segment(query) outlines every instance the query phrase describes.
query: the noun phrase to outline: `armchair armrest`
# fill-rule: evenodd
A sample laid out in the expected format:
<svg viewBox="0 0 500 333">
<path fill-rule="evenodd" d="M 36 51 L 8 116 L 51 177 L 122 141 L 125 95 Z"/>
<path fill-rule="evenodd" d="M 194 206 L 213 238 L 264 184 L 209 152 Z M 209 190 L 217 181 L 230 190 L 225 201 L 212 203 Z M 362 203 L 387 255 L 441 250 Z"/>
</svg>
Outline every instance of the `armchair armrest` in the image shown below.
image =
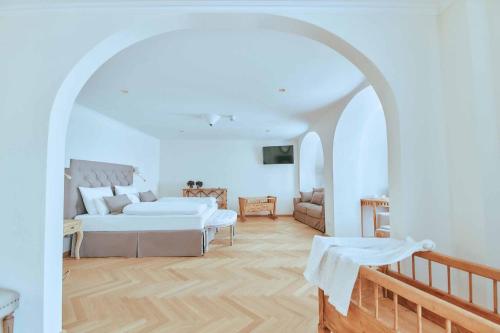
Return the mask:
<svg viewBox="0 0 500 333">
<path fill-rule="evenodd" d="M 293 198 L 293 203 L 294 209 L 296 205 L 300 202 L 301 198 Z"/>
</svg>

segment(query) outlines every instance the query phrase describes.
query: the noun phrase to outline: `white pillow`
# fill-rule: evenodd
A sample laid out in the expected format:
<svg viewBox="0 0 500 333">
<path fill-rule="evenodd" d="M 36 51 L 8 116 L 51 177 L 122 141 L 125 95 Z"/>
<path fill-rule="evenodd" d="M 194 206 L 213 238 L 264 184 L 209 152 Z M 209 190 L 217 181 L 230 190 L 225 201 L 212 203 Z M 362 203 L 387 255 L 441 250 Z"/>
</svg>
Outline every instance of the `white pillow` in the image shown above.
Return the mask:
<svg viewBox="0 0 500 333">
<path fill-rule="evenodd" d="M 108 196 L 113 196 L 113 193 L 111 187 L 99 187 L 93 188 L 83 187 L 79 187 L 80 192 L 82 196 L 85 207 L 89 215 L 95 215 L 99 214 L 96 204 L 94 200 Z"/>
<path fill-rule="evenodd" d="M 129 194 L 138 194 L 139 192 L 135 187 L 131 185 L 132 186 L 115 186 L 115 191 L 116 195 Z"/>
<path fill-rule="evenodd" d="M 97 210 L 97 214 L 100 215 L 106 215 L 110 214 L 110 211 L 103 198 L 102 197 L 100 198 L 94 198 L 93 201 Z"/>
<path fill-rule="evenodd" d="M 132 203 L 140 203 L 140 199 L 138 195 L 136 194 L 126 194 L 129 199 Z"/>
</svg>

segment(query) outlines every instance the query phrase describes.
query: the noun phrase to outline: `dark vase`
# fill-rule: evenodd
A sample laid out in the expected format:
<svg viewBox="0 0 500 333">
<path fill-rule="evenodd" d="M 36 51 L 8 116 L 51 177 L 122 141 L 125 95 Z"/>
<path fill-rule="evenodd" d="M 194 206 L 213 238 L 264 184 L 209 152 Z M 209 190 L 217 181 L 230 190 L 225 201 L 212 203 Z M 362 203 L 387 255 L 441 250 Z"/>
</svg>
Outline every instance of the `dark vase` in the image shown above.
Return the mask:
<svg viewBox="0 0 500 333">
<path fill-rule="evenodd" d="M 195 182 L 191 180 L 187 182 L 187 186 L 190 188 L 193 188 L 195 184 Z"/>
<path fill-rule="evenodd" d="M 197 188 L 201 188 L 203 186 L 203 182 L 199 181 L 196 181 L 196 184 Z"/>
</svg>

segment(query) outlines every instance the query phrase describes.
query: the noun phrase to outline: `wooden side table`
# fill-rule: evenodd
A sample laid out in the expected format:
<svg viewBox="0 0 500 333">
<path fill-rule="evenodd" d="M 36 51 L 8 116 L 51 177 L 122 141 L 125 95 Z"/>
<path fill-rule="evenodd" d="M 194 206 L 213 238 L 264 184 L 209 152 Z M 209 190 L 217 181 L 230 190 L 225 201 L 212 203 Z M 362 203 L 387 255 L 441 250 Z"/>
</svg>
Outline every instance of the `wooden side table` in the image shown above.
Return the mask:
<svg viewBox="0 0 500 333">
<path fill-rule="evenodd" d="M 63 235 L 65 236 L 69 235 L 76 234 L 76 244 L 74 248 L 75 252 L 75 257 L 76 259 L 80 259 L 80 255 L 79 253 L 81 245 L 83 238 L 83 234 L 82 225 L 81 221 L 72 219 L 65 219 L 64 222 L 64 226 Z"/>
<path fill-rule="evenodd" d="M 374 235 L 377 228 L 378 230 L 377 221 L 376 215 L 377 213 L 377 207 L 384 207 L 390 209 L 389 198 L 385 198 L 381 197 L 383 198 L 363 198 L 360 200 L 361 212 L 361 236 L 364 237 L 364 223 L 363 208 L 368 206 L 373 208 L 373 219 Z"/>
</svg>

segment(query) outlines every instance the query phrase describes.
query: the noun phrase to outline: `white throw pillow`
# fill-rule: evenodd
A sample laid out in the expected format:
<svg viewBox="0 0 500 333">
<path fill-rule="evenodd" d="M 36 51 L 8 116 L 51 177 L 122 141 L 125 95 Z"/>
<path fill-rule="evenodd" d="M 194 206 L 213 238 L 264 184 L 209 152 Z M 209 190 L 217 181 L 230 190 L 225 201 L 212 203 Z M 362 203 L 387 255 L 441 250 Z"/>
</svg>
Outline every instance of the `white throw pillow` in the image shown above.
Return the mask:
<svg viewBox="0 0 500 333">
<path fill-rule="evenodd" d="M 96 208 L 97 210 L 97 214 L 100 215 L 106 215 L 110 214 L 110 211 L 103 198 L 102 197 L 100 198 L 96 198 L 93 200 Z"/>
<path fill-rule="evenodd" d="M 139 192 L 134 186 L 130 185 L 131 186 L 115 186 L 115 191 L 116 195 L 129 194 L 136 194 L 136 196 Z"/>
<path fill-rule="evenodd" d="M 113 196 L 113 193 L 111 187 L 99 187 L 93 188 L 83 187 L 79 187 L 80 192 L 82 196 L 83 201 L 88 214 L 91 215 L 95 215 L 99 214 L 96 204 L 94 199 L 102 198 L 108 196 Z"/>
<path fill-rule="evenodd" d="M 132 203 L 140 203 L 140 199 L 138 195 L 136 194 L 126 194 L 129 199 Z"/>
</svg>

